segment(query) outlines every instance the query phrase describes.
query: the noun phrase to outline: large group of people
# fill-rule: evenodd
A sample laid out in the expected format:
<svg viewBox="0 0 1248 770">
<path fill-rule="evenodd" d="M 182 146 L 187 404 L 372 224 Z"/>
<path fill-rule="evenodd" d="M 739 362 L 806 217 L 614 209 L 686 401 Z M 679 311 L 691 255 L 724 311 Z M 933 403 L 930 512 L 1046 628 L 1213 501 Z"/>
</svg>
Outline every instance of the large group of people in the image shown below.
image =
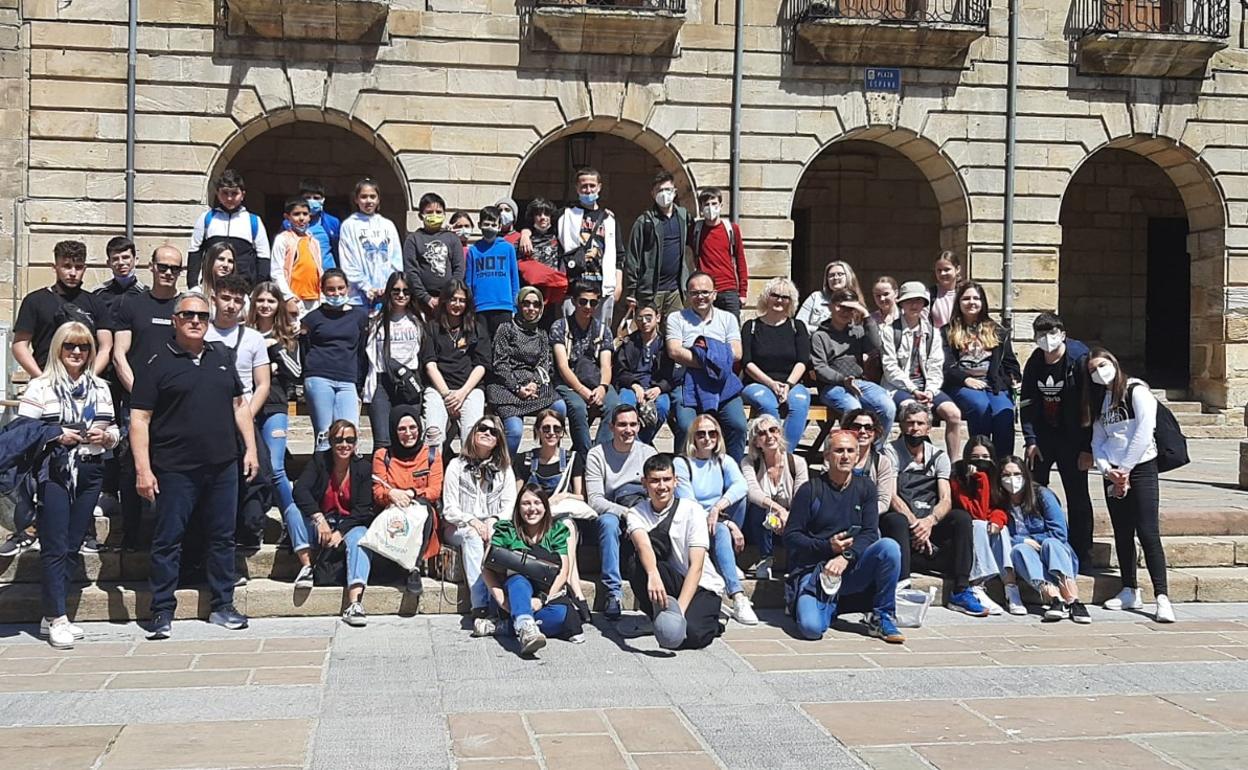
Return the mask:
<svg viewBox="0 0 1248 770">
<path fill-rule="evenodd" d="M 749 285 L 740 228 L 721 217 L 722 192 L 704 189 L 696 216 L 679 206 L 670 173 L 654 177 L 654 204 L 625 232 L 602 202 L 603 179 L 594 169 L 580 169 L 573 183 L 580 199 L 560 212 L 549 201 L 500 200 L 476 213 L 481 238 L 471 239 L 472 217 L 430 192 L 419 200 L 421 227 L 404 238 L 379 209 L 382 191 L 368 178 L 354 186 L 354 212 L 341 223 L 323 210 L 324 188 L 309 179 L 285 205 L 283 226 L 270 244 L 259 216 L 245 211 L 243 177 L 229 170 L 217 180 L 215 205 L 195 223 L 189 260 L 168 244 L 151 253 L 151 288 L 139 281 L 135 245 L 119 236 L 105 248 L 112 277 L 92 293 L 82 289 L 87 249 L 75 240 L 54 247 L 56 282 L 25 297 L 14 328 L 13 356 L 31 378 L 6 440 L 37 451 L 43 464 L 2 556 L 40 545 L 45 574 L 43 631 L 55 647 L 71 647 L 82 634 L 67 618 L 65 594 L 74 555 L 100 549 L 91 525 L 102 492 L 118 496 L 125 550 L 151 549 L 152 637 L 169 637 L 180 578 L 202 568 L 211 592 L 211 622 L 236 630 L 248 624 L 233 602 L 236 548 L 258 546 L 268 507 L 277 507 L 299 566 L 295 591 L 334 581 L 345 588 L 344 623 L 366 625 L 365 592 L 373 572 L 399 568 L 369 544 L 374 521 L 387 510 L 417 511 L 418 558 L 406 571 L 406 589 L 416 595 L 443 545 L 454 550 L 470 591 L 473 635 L 514 634 L 525 655 L 541 649 L 550 637 L 579 641 L 592 613 L 582 588 L 577 548 L 598 548 L 605 619 L 622 616 L 626 580 L 664 649 L 704 648 L 723 630 L 721 616 L 756 625 L 744 578 L 784 579 L 787 608 L 803 638 L 820 638 L 840 612 L 866 612 L 868 633 L 899 644 L 895 596 L 916 568 L 946 577 L 948 606 L 966 614 L 1025 613 L 1019 582 L 1041 594 L 1044 620 L 1091 621 L 1074 579 L 1090 561 L 1092 517 L 1086 474 L 1095 467 L 1103 478 L 1125 588 L 1106 607 L 1139 609 L 1134 543 L 1139 536 L 1156 599 L 1156 620 L 1173 621 L 1158 525 L 1156 398 L 1107 351 L 1068 338 L 1060 316 L 1043 313 L 1034 322 L 1036 350 L 1021 370 L 1007 328 L 991 317 L 984 288 L 962 278 L 957 256 L 944 251 L 934 263 L 934 286 L 882 276 L 872 286 L 872 312 L 850 263 L 830 262 L 822 285 L 803 301 L 787 277 L 765 282 L 750 319 L 739 321 Z M 289 405 L 299 397 L 309 406 L 316 451 L 296 477 L 287 472 Z M 829 430 L 818 471 L 797 454 L 815 398 L 826 407 Z M 1045 485 L 1055 463 L 1067 493 L 1067 510 Z M 652 444 L 663 425 L 671 426 L 674 452 L 660 452 Z M 990 599 L 986 586 L 1000 580 L 1007 608 Z M 371 430 L 371 453 L 362 444 L 361 403 Z M 935 419 L 946 425 L 943 447 L 929 439 Z M 530 417 L 535 448 L 519 451 Z M 1022 423 L 1023 456 L 1015 454 L 1015 422 Z"/>
</svg>

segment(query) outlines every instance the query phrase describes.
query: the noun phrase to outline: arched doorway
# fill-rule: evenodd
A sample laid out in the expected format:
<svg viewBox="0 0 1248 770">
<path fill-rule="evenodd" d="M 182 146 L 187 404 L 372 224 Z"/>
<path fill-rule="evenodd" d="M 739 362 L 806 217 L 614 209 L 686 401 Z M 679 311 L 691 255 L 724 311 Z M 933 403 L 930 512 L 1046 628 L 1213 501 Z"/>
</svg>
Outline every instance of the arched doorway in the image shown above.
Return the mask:
<svg viewBox="0 0 1248 770">
<path fill-rule="evenodd" d="M 530 200 L 541 197 L 552 201 L 557 207 L 575 203 L 577 198 L 572 175 L 578 167 L 589 166 L 599 170 L 603 177 L 602 203 L 615 214 L 620 230 L 620 238 L 625 241 L 636 218 L 653 204 L 650 194 L 652 177 L 664 168 L 673 174 L 678 193 L 678 203 L 692 211 L 694 207 L 693 185 L 677 158 L 669 150 L 655 154 L 630 139 L 608 133 L 574 129 L 565 130 L 539 148 L 522 164 L 513 187 L 513 195 L 522 211 Z"/>
<path fill-rule="evenodd" d="M 1062 242 L 1059 273 L 1059 309 L 1072 336 L 1113 349 L 1129 371 L 1139 372 L 1155 387 L 1188 390 L 1192 374 L 1193 327 L 1193 261 L 1203 255 L 1193 251 L 1206 247 L 1219 252 L 1221 239 L 1198 238 L 1200 230 L 1221 229 L 1220 207 L 1199 199 L 1213 188 L 1205 184 L 1196 162 L 1189 159 L 1165 167 L 1133 150 L 1111 146 L 1091 154 L 1070 181 L 1061 207 Z M 1175 178 L 1194 180 L 1200 191 L 1177 187 Z"/>
<path fill-rule="evenodd" d="M 325 186 L 327 211 L 344 220 L 353 210 L 350 199 L 355 183 L 366 177 L 377 180 L 382 192 L 381 213 L 393 221 L 401 234 L 405 234 L 408 205 L 408 191 L 390 152 L 372 132 L 362 126 L 353 131 L 332 123 L 296 120 L 292 118 L 248 139 L 244 130 L 223 148 L 213 169 L 209 184 L 226 168 L 233 168 L 242 174 L 247 184 L 246 207 L 263 218 L 267 232 L 273 233 L 281 227 L 285 199 L 297 194 L 300 180 L 308 176 L 318 180 Z M 269 116 L 270 124 L 281 122 L 283 115 Z"/>
<path fill-rule="evenodd" d="M 954 170 L 930 141 L 900 132 L 871 130 L 830 144 L 809 164 L 797 186 L 793 206 L 792 276 L 804 296 L 821 286 L 826 263 L 840 258 L 854 267 L 865 294 L 876 277 L 891 275 L 900 282 L 911 280 L 932 281 L 932 263 L 943 249 L 952 249 L 961 256 L 965 252 L 967 212 L 965 195 Z"/>
</svg>

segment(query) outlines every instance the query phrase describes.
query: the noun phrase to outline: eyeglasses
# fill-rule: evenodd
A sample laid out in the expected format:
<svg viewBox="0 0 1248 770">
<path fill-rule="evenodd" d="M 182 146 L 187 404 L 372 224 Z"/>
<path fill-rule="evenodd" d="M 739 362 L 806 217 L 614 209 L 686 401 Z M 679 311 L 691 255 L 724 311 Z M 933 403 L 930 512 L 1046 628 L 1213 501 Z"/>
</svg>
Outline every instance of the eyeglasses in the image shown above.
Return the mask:
<svg viewBox="0 0 1248 770">
<path fill-rule="evenodd" d="M 539 300 L 526 300 L 521 302 L 521 308 L 541 308 L 542 304 Z"/>
<path fill-rule="evenodd" d="M 699 430 L 695 432 L 695 439 L 718 439 L 719 435 L 719 430 Z"/>
<path fill-rule="evenodd" d="M 496 439 L 500 435 L 498 430 L 493 426 L 486 424 L 476 426 L 476 432 L 480 434 L 488 434 L 493 435 Z"/>
<path fill-rule="evenodd" d="M 709 297 L 716 293 L 714 290 L 691 290 L 689 293 L 691 297 Z"/>
<path fill-rule="evenodd" d="M 159 273 L 165 274 L 178 275 L 183 272 L 184 268 L 179 265 L 175 265 L 156 263 L 154 265 L 155 270 Z"/>
<path fill-rule="evenodd" d="M 594 308 L 598 306 L 600 302 L 600 299 L 594 298 L 581 297 L 576 299 L 576 304 L 581 307 L 587 307 Z"/>
<path fill-rule="evenodd" d="M 334 437 L 330 442 L 335 445 L 349 445 L 353 446 L 357 444 L 358 440 L 357 436 L 349 436 L 342 435 Z"/>
<path fill-rule="evenodd" d="M 211 314 L 207 311 L 193 311 L 185 310 L 174 313 L 175 317 L 185 322 L 196 321 L 202 323 L 208 322 Z"/>
<path fill-rule="evenodd" d="M 772 300 L 788 302 L 793 298 L 785 294 L 781 294 L 774 292 L 769 292 L 769 296 Z"/>
<path fill-rule="evenodd" d="M 411 294 L 408 288 L 402 287 L 395 287 L 391 289 L 391 294 L 398 296 L 407 296 Z"/>
<path fill-rule="evenodd" d="M 564 427 L 557 425 L 543 425 L 539 428 L 541 433 L 547 435 L 564 435 Z"/>
<path fill-rule="evenodd" d="M 62 342 L 62 350 L 65 352 L 76 352 L 89 353 L 91 349 L 91 344 L 89 343 Z"/>
</svg>

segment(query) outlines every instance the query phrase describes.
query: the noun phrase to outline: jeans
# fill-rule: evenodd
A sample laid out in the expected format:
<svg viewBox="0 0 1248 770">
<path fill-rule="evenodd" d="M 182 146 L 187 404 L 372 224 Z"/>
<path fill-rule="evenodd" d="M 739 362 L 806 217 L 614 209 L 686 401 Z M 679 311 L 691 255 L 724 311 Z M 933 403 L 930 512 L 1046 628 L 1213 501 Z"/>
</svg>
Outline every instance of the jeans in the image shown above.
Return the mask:
<svg viewBox="0 0 1248 770">
<path fill-rule="evenodd" d="M 722 521 L 716 524 L 711 546 L 711 560 L 725 581 L 725 593 L 730 597 L 744 590 L 737 571 L 736 556 L 733 546 L 731 533 L 725 522 Z M 728 519 L 732 521 L 741 529 L 745 523 L 746 507 L 746 499 L 743 498 L 728 507 L 726 511 Z"/>
<path fill-rule="evenodd" d="M 338 381 L 320 377 L 311 376 L 305 378 L 304 390 L 310 410 L 313 425 L 316 436 L 316 451 L 323 451 L 329 448 L 328 439 L 328 431 L 332 423 L 338 419 L 346 419 L 358 427 L 360 414 L 357 390 L 354 382 Z"/>
<path fill-rule="evenodd" d="M 1010 555 L 1010 562 L 1019 578 L 1031 585 L 1038 591 L 1048 582 L 1057 584 L 1068 578 L 1075 578 L 1075 571 L 1072 548 L 1054 536 L 1041 541 L 1040 551 L 1025 543 L 1013 546 Z"/>
<path fill-rule="evenodd" d="M 389 418 L 392 407 L 402 405 L 416 405 L 401 399 L 396 399 L 390 378 L 385 372 L 378 372 L 377 381 L 371 400 L 368 405 L 368 412 L 373 441 L 373 449 L 390 446 L 391 438 L 389 434 Z"/>
<path fill-rule="evenodd" d="M 571 435 L 573 449 L 583 456 L 591 448 L 590 425 L 592 417 L 589 406 L 583 398 L 566 385 L 557 385 L 555 391 L 563 401 Z M 602 406 L 594 409 L 600 418 L 597 434 L 592 444 L 599 444 L 611 439 L 609 416 L 620 400 L 615 389 L 607 386 Z"/>
<path fill-rule="evenodd" d="M 1005 457 L 1013 454 L 1014 438 L 1014 403 L 1010 392 L 993 393 L 988 390 L 978 390 L 962 386 L 950 394 L 961 411 L 971 436 L 982 435 L 991 437 L 997 457 Z"/>
<path fill-rule="evenodd" d="M 212 597 L 211 608 L 216 610 L 233 603 L 235 579 L 235 531 L 239 474 L 237 461 L 205 466 L 193 471 L 183 472 L 155 470 L 159 491 L 155 504 L 156 525 L 151 550 L 150 580 L 152 593 L 151 612 L 172 611 L 176 608 L 175 591 L 178 583 L 184 536 L 193 515 L 200 520 L 198 529 L 206 541 L 205 567 Z"/>
<path fill-rule="evenodd" d="M 608 595 L 617 599 L 622 599 L 621 546 L 621 534 L 625 529 L 618 515 L 611 513 L 602 513 L 593 520 L 584 520 L 583 524 L 585 528 L 596 525 L 601 564 L 600 571 L 600 579 Z M 581 542 L 585 542 L 585 532 L 578 532 L 581 536 Z"/>
<path fill-rule="evenodd" d="M 519 625 L 525 620 L 535 620 L 541 625 L 543 633 L 548 636 L 561 636 L 567 619 L 568 608 L 565 604 L 547 605 L 543 606 L 535 612 L 531 609 L 534 590 L 531 581 L 523 575 L 514 574 L 506 579 L 504 587 L 513 622 L 513 628 Z"/>
<path fill-rule="evenodd" d="M 744 531 L 747 543 L 754 545 L 758 548 L 760 558 L 770 558 L 774 555 L 776 536 L 772 531 L 763 525 L 769 510 L 751 503 L 747 503 L 745 520 L 746 524 Z"/>
<path fill-rule="evenodd" d="M 367 533 L 368 528 L 364 526 L 357 526 L 350 529 L 343 538 L 346 550 L 347 564 L 347 587 L 366 587 L 371 570 L 371 552 L 361 547 L 360 542 Z"/>
<path fill-rule="evenodd" d="M 710 413 L 717 418 L 723 431 L 728 455 L 740 464 L 745 454 L 747 423 L 742 397 L 735 397 L 725 402 L 721 402 L 718 410 Z M 679 452 L 683 450 L 689 429 L 699 412 L 694 409 L 683 405 L 683 386 L 677 386 L 672 393 L 672 399 L 676 422 L 673 445 Z"/>
<path fill-rule="evenodd" d="M 1105 484 L 1105 495 L 1114 535 L 1116 553 L 1124 587 L 1137 588 L 1135 537 L 1139 537 L 1154 594 L 1168 594 L 1168 588 L 1165 555 L 1159 530 L 1159 498 L 1158 473 L 1156 459 L 1135 466 L 1129 475 L 1130 487 L 1125 498 L 1110 497 L 1111 485 Z"/>
<path fill-rule="evenodd" d="M 426 443 L 433 445 L 441 445 L 448 440 L 449 434 L 447 429 L 450 422 L 450 416 L 444 400 L 434 388 L 426 386 L 423 399 L 423 419 Z M 462 441 L 466 438 L 473 425 L 484 415 L 485 405 L 485 395 L 483 389 L 478 387 L 469 392 L 456 419 L 459 435 Z"/>
<path fill-rule="evenodd" d="M 887 443 L 896 413 L 896 406 L 892 398 L 884 388 L 875 383 L 857 378 L 854 382 L 861 395 L 857 396 L 850 393 L 842 386 L 821 389 L 820 398 L 825 405 L 843 414 L 849 411 L 865 407 L 875 414 L 881 422 L 881 437 L 877 445 L 882 448 Z"/>
<path fill-rule="evenodd" d="M 741 309 L 741 298 L 739 293 L 735 290 L 717 292 L 715 299 L 712 306 L 730 313 L 739 320 Z"/>
<path fill-rule="evenodd" d="M 881 538 L 869 546 L 843 573 L 837 596 L 830 598 L 823 595 L 819 583 L 821 568 L 812 571 L 802 578 L 797 594 L 794 613 L 800 635 L 809 640 L 820 640 L 837 616 L 838 604 L 844 598 L 870 593 L 872 609 L 877 616 L 895 617 L 895 599 L 900 570 L 901 553 L 899 545 L 890 538 Z"/>
<path fill-rule="evenodd" d="M 284 463 L 286 454 L 288 423 L 288 415 L 285 411 L 257 417 L 260 436 L 268 449 L 273 485 L 277 494 L 279 510 L 285 512 L 293 505 L 293 488 L 285 469 Z"/>
<path fill-rule="evenodd" d="M 988 522 L 984 520 L 972 519 L 973 541 L 973 565 L 970 577 L 973 583 L 1004 575 L 1004 569 L 1010 566 L 1009 559 L 1010 550 L 1007 530 L 1003 530 L 995 535 L 988 534 Z"/>
<path fill-rule="evenodd" d="M 655 400 L 657 420 L 653 426 L 644 428 L 639 432 L 639 437 L 642 442 L 653 445 L 653 439 L 661 427 L 666 423 L 671 407 L 671 399 L 668 393 L 661 393 Z M 637 406 L 638 400 L 635 392 L 629 387 L 619 391 L 618 403 Z M 610 412 L 607 412 L 603 421 L 609 424 Z"/>
<path fill-rule="evenodd" d="M 448 527 L 445 533 L 445 539 L 447 543 L 460 549 L 465 579 L 470 588 L 471 598 L 471 608 L 475 610 L 487 607 L 490 603 L 489 590 L 482 577 L 485 545 L 478 533 L 472 527 L 465 526 L 461 527 Z"/>
<path fill-rule="evenodd" d="M 696 590 L 684 615 L 686 625 L 684 641 L 676 645 L 676 649 L 699 649 L 707 647 L 723 630 L 719 620 L 722 601 L 720 596 L 699 586 Z M 648 577 L 639 559 L 633 559 L 630 574 L 630 583 L 640 609 L 653 621 L 658 613 L 647 595 Z M 656 567 L 668 597 L 678 598 L 684 586 L 685 575 L 679 574 L 669 561 L 659 561 Z"/>
<path fill-rule="evenodd" d="M 503 420 L 504 432 L 510 454 L 514 458 L 519 450 L 520 445 L 523 439 L 525 416 L 508 417 Z M 550 407 L 562 415 L 567 416 L 567 404 L 561 399 L 556 399 Z"/>
<path fill-rule="evenodd" d="M 901 513 L 892 511 L 881 514 L 879 521 L 880 537 L 894 540 L 899 544 L 901 553 L 901 579 L 908 579 L 911 574 L 911 566 L 913 561 L 919 570 L 938 572 L 951 579 L 957 592 L 968 588 L 974 560 L 973 537 L 973 523 L 969 513 L 960 509 L 951 509 L 933 528 L 930 535 L 930 541 L 935 550 L 931 555 L 912 550 L 910 529 L 908 519 Z"/>
<path fill-rule="evenodd" d="M 787 414 L 783 422 L 784 434 L 789 451 L 794 451 L 798 446 L 806 426 L 811 400 L 810 391 L 803 385 L 799 384 L 790 388 L 789 395 L 785 403 Z M 745 401 L 764 413 L 780 420 L 780 405 L 774 392 L 766 386 L 759 383 L 752 383 L 745 387 L 742 395 Z"/>
<path fill-rule="evenodd" d="M 1068 516 L 1069 544 L 1078 557 L 1081 564 L 1092 565 L 1091 552 L 1093 540 L 1093 512 L 1088 481 L 1088 472 L 1078 468 L 1078 458 L 1081 450 L 1079 441 L 1062 436 L 1037 432 L 1037 446 L 1043 459 L 1034 463 L 1031 469 L 1034 483 L 1048 487 L 1053 465 L 1057 466 L 1066 498 L 1066 507 Z"/>
<path fill-rule="evenodd" d="M 37 523 L 40 546 L 40 560 L 43 576 L 41 589 L 43 616 L 52 620 L 66 614 L 66 592 L 72 568 L 80 561 L 78 551 L 100 495 L 103 482 L 104 466 L 102 462 L 79 462 L 76 486 L 73 496 L 65 485 L 50 479 L 39 484 L 40 503 L 37 515 Z"/>
</svg>

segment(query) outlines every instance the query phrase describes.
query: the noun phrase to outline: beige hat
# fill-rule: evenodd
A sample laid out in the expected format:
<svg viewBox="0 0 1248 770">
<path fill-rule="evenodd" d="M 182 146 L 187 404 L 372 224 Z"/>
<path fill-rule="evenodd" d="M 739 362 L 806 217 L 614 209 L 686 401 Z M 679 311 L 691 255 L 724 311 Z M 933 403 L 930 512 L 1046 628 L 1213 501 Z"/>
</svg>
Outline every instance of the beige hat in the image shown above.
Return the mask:
<svg viewBox="0 0 1248 770">
<path fill-rule="evenodd" d="M 930 304 L 930 299 L 928 291 L 924 284 L 919 281 L 907 281 L 901 285 L 897 302 L 899 303 L 916 298 L 924 300 L 925 304 Z"/>
</svg>

